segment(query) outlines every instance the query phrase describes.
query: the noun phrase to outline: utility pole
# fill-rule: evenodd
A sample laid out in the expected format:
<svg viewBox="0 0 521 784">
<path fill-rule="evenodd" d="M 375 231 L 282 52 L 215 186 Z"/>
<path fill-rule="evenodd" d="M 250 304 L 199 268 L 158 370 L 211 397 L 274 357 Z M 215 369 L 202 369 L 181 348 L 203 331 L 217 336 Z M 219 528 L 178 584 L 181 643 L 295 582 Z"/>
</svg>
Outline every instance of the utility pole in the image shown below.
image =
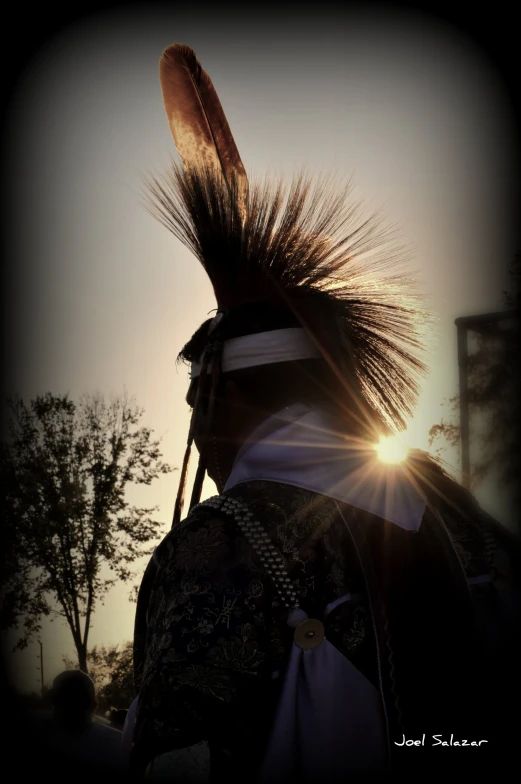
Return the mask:
<svg viewBox="0 0 521 784">
<path fill-rule="evenodd" d="M 469 356 L 468 336 L 469 332 L 483 336 L 487 335 L 491 337 L 500 336 L 504 328 L 513 328 L 518 317 L 516 311 L 497 312 L 457 318 L 455 322 L 457 329 L 457 341 L 459 380 L 461 456 L 462 484 L 470 489 L 471 464 L 470 453 L 469 393 L 468 378 Z"/>
<path fill-rule="evenodd" d="M 43 645 L 41 641 L 39 641 L 40 653 L 39 657 L 40 661 L 40 675 L 41 687 L 41 691 L 42 697 L 44 694 L 44 679 L 43 656 Z"/>
<path fill-rule="evenodd" d="M 470 485 L 470 444 L 469 421 L 468 386 L 468 350 L 467 327 L 465 323 L 458 319 L 456 320 L 457 330 L 458 352 L 459 384 L 460 416 L 461 464 L 462 462 L 462 484 L 469 489 Z"/>
</svg>

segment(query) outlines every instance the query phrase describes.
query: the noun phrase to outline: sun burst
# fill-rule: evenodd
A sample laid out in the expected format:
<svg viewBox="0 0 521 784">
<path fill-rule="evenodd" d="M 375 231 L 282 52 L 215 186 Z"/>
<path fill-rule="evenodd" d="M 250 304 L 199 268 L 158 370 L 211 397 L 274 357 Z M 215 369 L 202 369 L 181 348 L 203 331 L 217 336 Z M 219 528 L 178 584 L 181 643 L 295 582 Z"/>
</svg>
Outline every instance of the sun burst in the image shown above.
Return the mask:
<svg viewBox="0 0 521 784">
<path fill-rule="evenodd" d="M 375 448 L 379 459 L 382 462 L 390 464 L 397 464 L 402 462 L 407 458 L 409 451 L 409 447 L 402 434 L 382 438 Z"/>
</svg>

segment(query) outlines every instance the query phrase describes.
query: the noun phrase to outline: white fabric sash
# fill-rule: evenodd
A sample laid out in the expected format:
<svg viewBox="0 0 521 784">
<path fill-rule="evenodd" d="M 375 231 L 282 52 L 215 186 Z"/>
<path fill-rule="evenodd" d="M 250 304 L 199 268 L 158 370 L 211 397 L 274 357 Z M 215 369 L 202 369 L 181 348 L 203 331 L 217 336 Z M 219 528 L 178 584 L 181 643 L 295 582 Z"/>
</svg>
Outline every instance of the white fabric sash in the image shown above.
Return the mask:
<svg viewBox="0 0 521 784">
<path fill-rule="evenodd" d="M 293 642 L 290 659 L 260 779 L 261 784 L 284 784 L 289 781 L 320 782 L 339 782 L 369 780 L 369 776 L 381 774 L 387 765 L 385 729 L 380 694 L 362 673 L 325 638 L 315 650 L 302 650 Z"/>
<path fill-rule="evenodd" d="M 138 696 L 133 701 L 128 711 L 124 725 L 122 734 L 121 747 L 121 754 L 125 765 L 128 765 L 130 761 L 130 756 L 133 743 L 133 733 L 135 725 L 138 701 Z"/>
</svg>

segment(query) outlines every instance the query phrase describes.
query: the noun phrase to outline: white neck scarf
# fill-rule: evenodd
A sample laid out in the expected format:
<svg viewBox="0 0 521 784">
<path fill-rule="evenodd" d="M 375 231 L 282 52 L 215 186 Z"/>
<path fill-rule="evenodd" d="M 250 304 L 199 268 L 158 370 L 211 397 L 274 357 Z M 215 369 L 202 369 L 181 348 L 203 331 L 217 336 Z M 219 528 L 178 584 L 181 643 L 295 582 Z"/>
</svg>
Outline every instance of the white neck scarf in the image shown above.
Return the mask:
<svg viewBox="0 0 521 784">
<path fill-rule="evenodd" d="M 379 461 L 371 445 L 361 448 L 360 443 L 343 435 L 339 420 L 331 413 L 322 409 L 313 409 L 303 404 L 295 404 L 270 417 L 254 431 L 238 453 L 230 476 L 225 486 L 224 491 L 243 483 L 256 480 L 272 481 L 302 488 L 356 507 L 389 521 L 406 530 L 415 531 L 419 529 L 426 507 L 426 503 L 403 466 L 386 464 Z"/>
</svg>

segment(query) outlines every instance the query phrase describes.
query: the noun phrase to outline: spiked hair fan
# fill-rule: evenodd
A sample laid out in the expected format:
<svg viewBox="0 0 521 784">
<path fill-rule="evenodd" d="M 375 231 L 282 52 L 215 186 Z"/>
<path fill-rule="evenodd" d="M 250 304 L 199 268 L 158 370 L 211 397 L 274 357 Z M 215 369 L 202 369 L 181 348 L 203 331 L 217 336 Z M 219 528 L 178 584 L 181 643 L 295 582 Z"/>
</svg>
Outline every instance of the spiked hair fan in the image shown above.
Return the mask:
<svg viewBox="0 0 521 784">
<path fill-rule="evenodd" d="M 221 320 L 205 327 L 203 354 L 191 372 L 199 381 L 173 522 L 179 521 L 198 398 L 210 374 L 212 391 L 226 366 L 247 367 L 306 357 L 322 357 L 342 384 L 350 408 L 356 407 L 360 419 L 383 432 L 403 428 L 419 393 L 418 375 L 426 369 L 420 356 L 425 318 L 410 282 L 401 269 L 401 249 L 395 246 L 396 232 L 385 228 L 379 215 L 365 217 L 363 203 L 351 201 L 351 184 L 341 186 L 330 178 L 320 178 L 315 182 L 301 174 L 286 186 L 282 181 L 249 183 L 232 135 L 214 87 L 190 48 L 176 43 L 164 51 L 160 64 L 160 79 L 169 123 L 183 166 L 174 163 L 165 176 L 148 180 L 150 199 L 146 207 L 200 260 L 212 283 Z M 278 330 L 268 350 L 262 333 L 233 347 L 220 339 L 228 313 L 258 304 L 291 312 L 297 329 Z M 201 458 L 192 503 L 197 502 L 204 473 L 204 454 Z"/>
</svg>

